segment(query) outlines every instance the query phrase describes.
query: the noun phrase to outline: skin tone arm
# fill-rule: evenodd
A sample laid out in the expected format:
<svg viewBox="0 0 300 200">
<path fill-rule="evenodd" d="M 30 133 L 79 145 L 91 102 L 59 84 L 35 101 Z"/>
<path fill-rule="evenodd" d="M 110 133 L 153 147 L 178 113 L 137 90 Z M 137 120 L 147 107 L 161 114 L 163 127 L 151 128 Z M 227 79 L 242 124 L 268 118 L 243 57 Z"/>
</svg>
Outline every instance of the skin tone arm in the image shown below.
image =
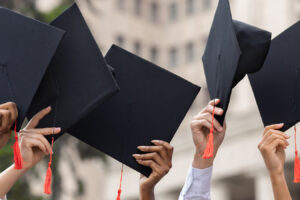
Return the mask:
<svg viewBox="0 0 300 200">
<path fill-rule="evenodd" d="M 209 159 L 203 159 L 202 156 L 205 150 L 208 140 L 207 135 L 209 134 L 210 128 L 212 124 L 212 115 L 214 103 L 215 101 L 215 115 L 221 116 L 224 111 L 216 106 L 220 103 L 220 99 L 216 99 L 209 102 L 207 106 L 199 113 L 196 115 L 191 123 L 191 127 L 193 139 L 195 147 L 195 151 L 194 158 L 192 165 L 194 168 L 203 169 L 213 166 L 212 165 L 218 150 L 224 139 L 226 130 L 226 123 L 225 121 L 222 127 L 219 122 L 214 118 L 214 157 Z"/>
<path fill-rule="evenodd" d="M 269 173 L 272 185 L 274 197 L 275 200 L 292 200 L 285 178 L 284 170 L 285 156 L 285 150 L 289 144 L 287 140 L 291 137 L 282 132 L 277 129 L 283 128 L 283 124 L 274 124 L 276 125 L 267 126 L 264 131 L 264 135 L 261 142 L 259 143 L 258 147 L 264 160 L 264 161 Z"/>
<path fill-rule="evenodd" d="M 44 156 L 48 155 L 52 150 L 50 144 L 44 136 L 48 135 L 57 134 L 60 132 L 60 128 L 36 128 L 40 120 L 47 115 L 51 110 L 50 106 L 49 108 L 44 109 L 35 115 L 27 125 L 24 129 L 21 130 L 19 138 L 20 142 L 20 149 L 23 157 L 24 165 L 22 170 L 16 170 L 13 165 L 6 170 L 0 174 L 0 197 L 4 197 L 7 193 L 20 177 L 40 161 Z"/>
<path fill-rule="evenodd" d="M 18 116 L 18 112 L 16 104 L 12 102 L 7 102 L 9 103 L 1 104 L 0 107 L 0 149 L 4 147 L 8 141 L 11 135 L 11 128 L 15 122 Z"/>
<path fill-rule="evenodd" d="M 156 184 L 168 173 L 172 166 L 172 162 L 173 148 L 169 143 L 159 140 L 153 140 L 152 142 L 155 146 L 140 146 L 137 148 L 146 154 L 134 154 L 133 156 L 140 165 L 146 166 L 151 168 L 152 172 L 149 177 L 144 177 L 146 176 L 141 175 L 140 180 L 140 200 L 155 200 L 154 189 Z"/>
</svg>

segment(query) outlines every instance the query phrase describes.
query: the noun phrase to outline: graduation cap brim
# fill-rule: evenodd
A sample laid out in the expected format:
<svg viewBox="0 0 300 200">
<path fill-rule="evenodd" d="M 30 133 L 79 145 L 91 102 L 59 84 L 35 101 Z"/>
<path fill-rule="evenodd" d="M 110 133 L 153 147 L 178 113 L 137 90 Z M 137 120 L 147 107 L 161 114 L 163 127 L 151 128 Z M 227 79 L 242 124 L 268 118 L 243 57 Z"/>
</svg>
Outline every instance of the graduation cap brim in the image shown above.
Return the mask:
<svg viewBox="0 0 300 200">
<path fill-rule="evenodd" d="M 229 103 L 232 90 L 246 74 L 255 72 L 259 70 L 263 64 L 269 48 L 271 37 L 271 33 L 250 25 L 232 19 L 229 2 L 228 0 L 219 0 L 219 2 L 212 25 L 203 57 L 203 62 L 206 79 L 209 92 L 212 99 L 219 98 L 221 101 L 218 106 L 224 110 L 224 114 L 221 116 L 216 116 L 217 119 L 222 125 L 226 114 Z"/>
<path fill-rule="evenodd" d="M 61 134 L 55 135 L 55 139 L 65 132 L 69 128 L 86 115 L 97 106 L 102 103 L 118 91 L 118 85 L 114 79 L 111 71 L 108 67 L 101 52 L 90 31 L 77 5 L 75 3 L 50 24 L 66 31 L 66 33 L 54 56 L 30 108 L 29 117 L 31 117 L 40 110 L 50 105 L 53 111 L 40 121 L 39 127 L 61 127 Z"/>
<path fill-rule="evenodd" d="M 132 168 L 147 176 L 151 173 L 151 169 L 139 165 L 131 155 L 138 152 L 137 146 L 142 145 L 151 145 L 151 140 L 158 139 L 170 142 L 200 89 L 199 87 L 163 69 L 116 46 L 112 46 L 105 58 L 108 64 L 115 69 L 115 76 L 121 91 L 102 105 L 97 108 L 90 114 L 69 131 L 70 134 Z"/>
<path fill-rule="evenodd" d="M 0 7 L 0 28 L 1 26 L 0 36 L 0 104 L 10 101 L 15 102 L 18 108 L 17 130 L 19 130 L 26 116 L 28 109 L 49 64 L 64 34 L 63 30 L 54 27 L 40 22 L 4 8 Z"/>
<path fill-rule="evenodd" d="M 300 108 L 299 103 L 300 95 L 299 91 L 300 85 L 299 68 L 300 62 L 300 58 L 299 54 L 300 50 L 300 21 L 299 21 L 272 40 L 270 49 L 263 68 L 258 72 L 249 76 L 249 78 L 254 94 L 264 125 L 266 126 L 279 123 L 284 123 L 283 131 L 285 131 L 300 121 Z"/>
</svg>

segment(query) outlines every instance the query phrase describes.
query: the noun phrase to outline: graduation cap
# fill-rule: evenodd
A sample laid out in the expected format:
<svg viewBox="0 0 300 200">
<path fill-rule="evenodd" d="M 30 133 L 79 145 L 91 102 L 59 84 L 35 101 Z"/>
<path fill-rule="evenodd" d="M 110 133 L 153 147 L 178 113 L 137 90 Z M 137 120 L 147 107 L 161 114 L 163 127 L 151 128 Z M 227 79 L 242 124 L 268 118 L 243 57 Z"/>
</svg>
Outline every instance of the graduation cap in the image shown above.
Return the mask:
<svg viewBox="0 0 300 200">
<path fill-rule="evenodd" d="M 1 104 L 11 101 L 16 103 L 18 110 L 18 119 L 16 120 L 14 128 L 15 132 L 15 142 L 13 146 L 14 153 L 15 169 L 23 169 L 23 161 L 19 147 L 17 130 L 19 130 L 25 118 L 31 102 L 37 90 L 49 64 L 65 32 L 59 29 L 42 23 L 11 11 L 5 8 L 0 7 L 0 25 L 1 29 L 0 34 L 0 101 Z"/>
<path fill-rule="evenodd" d="M 102 103 L 118 91 L 118 87 L 114 79 L 111 71 L 108 67 L 77 5 L 74 4 L 50 24 L 67 31 L 54 56 L 42 82 L 35 96 L 28 113 L 29 119 L 39 111 L 48 106 L 52 106 L 52 112 L 40 121 L 39 127 L 61 127 L 61 134 L 59 135 L 52 135 L 52 139 L 48 138 L 52 145 L 54 140 L 96 107 Z M 51 194 L 51 170 L 52 154 L 51 152 L 44 188 L 44 193 Z"/>
<path fill-rule="evenodd" d="M 224 114 L 221 116 L 216 116 L 217 119 L 222 125 L 224 120 L 230 99 L 231 91 L 246 74 L 252 73 L 257 71 L 262 67 L 270 45 L 271 33 L 250 25 L 232 19 L 229 2 L 228 0 L 219 0 L 219 2 L 215 15 L 213 23 L 211 28 L 203 58 L 203 63 L 209 92 L 212 99 L 216 98 L 220 99 L 220 107 L 224 110 Z"/>
<path fill-rule="evenodd" d="M 10 101 L 15 102 L 18 108 L 18 116 L 16 129 L 19 130 L 25 118 L 31 102 L 37 90 L 49 64 L 64 34 L 64 31 L 54 27 L 45 24 L 12 11 L 5 8 L 0 7 L 0 28 L 1 26 L 0 36 L 0 104 Z"/>
<path fill-rule="evenodd" d="M 118 91 L 118 87 L 114 79 L 111 71 L 106 64 L 101 52 L 96 43 L 77 5 L 74 4 L 50 24 L 67 31 L 55 54 L 35 97 L 29 111 L 28 117 L 32 117 L 36 113 L 42 109 L 50 105 L 52 108 L 52 112 L 39 122 L 39 127 L 48 127 L 50 126 L 61 127 L 63 133 L 92 110 Z"/>
<path fill-rule="evenodd" d="M 285 131 L 300 121 L 300 97 L 299 89 L 300 87 L 300 79 L 299 75 L 300 65 L 300 58 L 299 54 L 300 50 L 300 21 L 299 21 L 272 40 L 268 56 L 262 69 L 258 72 L 249 76 L 249 78 L 254 94 L 264 125 L 266 126 L 279 123 L 285 123 L 281 131 Z M 298 158 L 297 152 L 296 150 L 295 167 L 295 182 L 300 182 L 300 164 Z"/>
<path fill-rule="evenodd" d="M 120 92 L 98 107 L 90 114 L 70 129 L 69 133 L 86 143 L 107 154 L 130 167 L 147 176 L 151 173 L 151 169 L 138 164 L 131 155 L 138 152 L 137 146 L 151 144 L 151 140 L 156 139 L 162 140 L 170 142 L 199 91 L 199 87 L 181 78 L 176 75 L 116 46 L 112 46 L 105 58 L 108 64 L 115 69 L 115 77 L 120 87 Z"/>
</svg>

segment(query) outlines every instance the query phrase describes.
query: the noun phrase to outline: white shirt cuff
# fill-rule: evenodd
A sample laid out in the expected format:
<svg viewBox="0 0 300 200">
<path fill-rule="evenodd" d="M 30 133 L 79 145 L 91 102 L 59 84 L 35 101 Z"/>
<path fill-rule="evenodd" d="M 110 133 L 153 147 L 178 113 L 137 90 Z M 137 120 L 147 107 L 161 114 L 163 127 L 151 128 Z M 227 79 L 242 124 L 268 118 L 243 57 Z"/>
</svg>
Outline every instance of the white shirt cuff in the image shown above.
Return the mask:
<svg viewBox="0 0 300 200">
<path fill-rule="evenodd" d="M 211 167 L 204 169 L 199 169 L 191 167 L 190 167 L 186 181 L 180 195 L 179 200 L 211 200 L 210 196 L 211 180 L 213 167 Z"/>
</svg>

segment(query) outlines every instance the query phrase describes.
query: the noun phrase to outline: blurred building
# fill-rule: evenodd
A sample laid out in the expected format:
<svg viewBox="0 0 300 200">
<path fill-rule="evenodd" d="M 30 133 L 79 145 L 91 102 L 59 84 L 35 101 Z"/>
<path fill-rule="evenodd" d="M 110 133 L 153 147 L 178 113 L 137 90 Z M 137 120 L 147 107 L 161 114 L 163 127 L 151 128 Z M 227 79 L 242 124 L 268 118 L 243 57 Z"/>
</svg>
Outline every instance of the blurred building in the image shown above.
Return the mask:
<svg viewBox="0 0 300 200">
<path fill-rule="evenodd" d="M 172 169 L 156 188 L 157 200 L 172 200 L 177 199 L 185 180 L 186 174 L 191 164 L 194 149 L 189 124 L 192 116 L 199 112 L 209 99 L 201 59 L 218 0 L 92 0 L 92 7 L 83 1 L 78 2 L 99 45 L 105 54 L 113 42 L 117 44 L 177 74 L 202 87 L 200 94 L 185 119 L 172 142 L 175 148 Z M 221 200 L 269 200 L 273 199 L 270 182 L 263 162 L 257 148 L 263 132 L 263 127 L 257 107 L 247 77 L 233 90 L 232 99 L 227 117 L 227 135 L 215 161 L 212 189 L 212 199 Z M 300 0 L 231 0 L 231 6 L 233 18 L 262 28 L 271 31 L 274 37 L 298 20 L 300 16 Z M 120 175 L 121 164 L 111 159 L 109 159 L 109 167 L 105 168 L 102 192 L 93 198 L 109 200 L 116 198 Z M 131 200 L 138 199 L 138 186 L 139 174 L 129 168 L 125 168 L 122 199 Z M 294 148 L 290 147 L 287 151 L 287 178 L 294 198 L 300 198 L 299 186 L 292 184 Z"/>
</svg>

